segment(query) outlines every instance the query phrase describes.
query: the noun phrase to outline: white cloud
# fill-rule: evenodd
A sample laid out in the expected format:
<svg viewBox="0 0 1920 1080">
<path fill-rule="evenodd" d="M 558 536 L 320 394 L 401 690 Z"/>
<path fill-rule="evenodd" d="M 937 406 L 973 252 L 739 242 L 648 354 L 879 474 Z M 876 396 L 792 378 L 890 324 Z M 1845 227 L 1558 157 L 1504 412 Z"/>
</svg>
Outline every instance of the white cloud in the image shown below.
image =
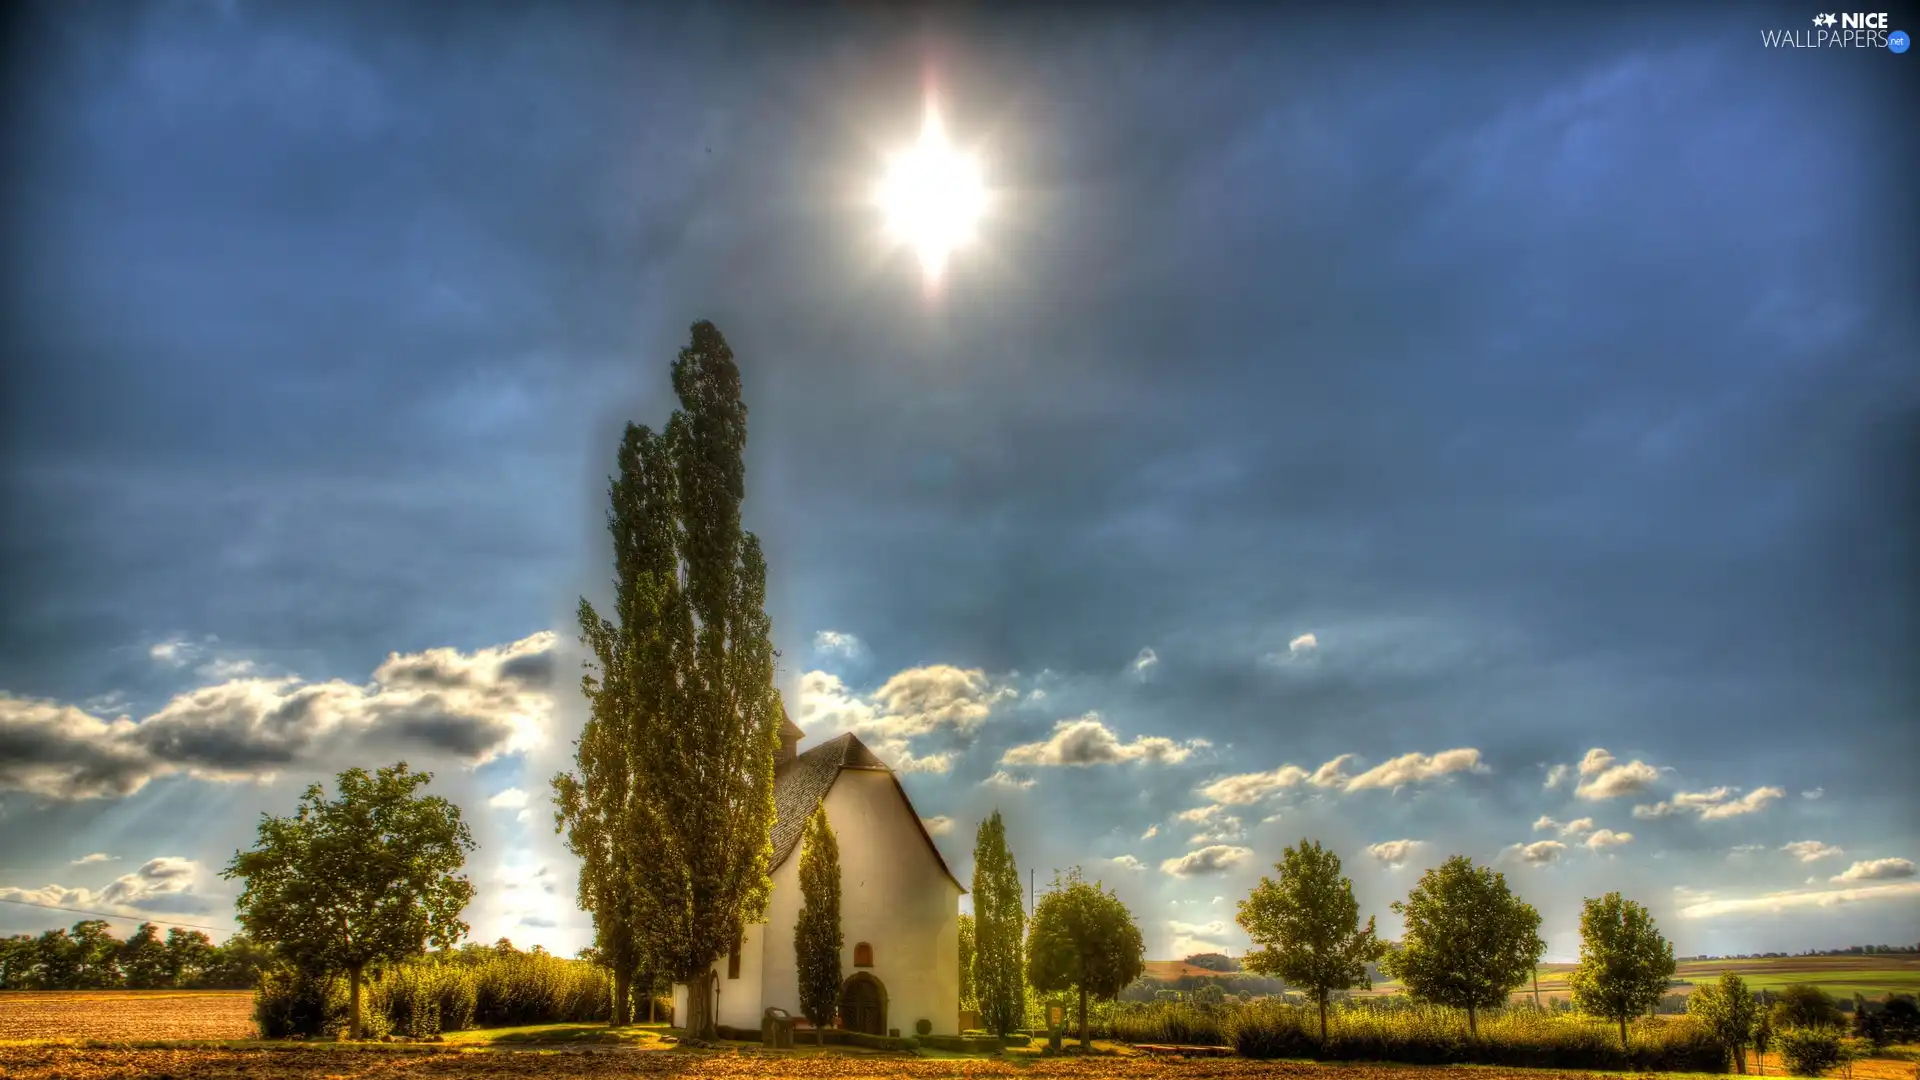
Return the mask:
<svg viewBox="0 0 1920 1080">
<path fill-rule="evenodd" d="M 184 640 L 169 640 L 152 645 L 148 650 L 150 658 L 158 663 L 173 667 L 185 667 L 199 650 L 199 646 L 192 642 Z"/>
<path fill-rule="evenodd" d="M 1159 829 L 1157 824 L 1152 824 L 1142 834 L 1140 838 L 1143 841 L 1152 839 L 1158 835 Z"/>
<path fill-rule="evenodd" d="M 1106 860 L 1120 869 L 1128 871 L 1141 871 L 1146 869 L 1146 865 L 1132 854 L 1123 854 Z"/>
<path fill-rule="evenodd" d="M 118 861 L 118 856 L 97 852 L 88 854 L 71 862 L 70 865 L 79 866 L 90 865 Z"/>
<path fill-rule="evenodd" d="M 933 836 L 942 836 L 951 833 L 954 825 L 953 819 L 945 815 L 939 815 L 932 817 L 922 817 L 921 821 L 927 832 Z"/>
<path fill-rule="evenodd" d="M 1531 843 L 1513 845 L 1509 850 L 1529 864 L 1543 865 L 1555 862 L 1566 851 L 1566 845 L 1560 841 L 1544 840 Z"/>
<path fill-rule="evenodd" d="M 1177 934 L 1191 936 L 1198 936 L 1217 939 L 1226 936 L 1232 931 L 1221 919 L 1203 923 L 1192 923 L 1179 920 L 1168 920 L 1168 928 Z"/>
<path fill-rule="evenodd" d="M 1716 820 L 1756 813 L 1784 795 L 1784 791 L 1776 787 L 1760 787 L 1738 798 L 1732 797 L 1733 788 L 1722 786 L 1703 792 L 1678 792 L 1670 799 L 1647 805 L 1635 805 L 1632 816 L 1641 819 L 1657 819 L 1683 813 L 1696 813 L 1704 820 Z"/>
<path fill-rule="evenodd" d="M 1164 860 L 1160 867 L 1163 872 L 1176 877 L 1189 877 L 1224 873 L 1243 865 L 1252 854 L 1251 849 L 1241 846 L 1221 844 L 1204 847 L 1181 856 Z"/>
<path fill-rule="evenodd" d="M 1366 850 L 1367 854 L 1391 868 L 1396 868 L 1402 865 L 1424 844 L 1420 841 L 1405 839 L 1378 842 L 1368 846 Z"/>
<path fill-rule="evenodd" d="M 813 649 L 817 654 L 838 656 L 848 659 L 858 658 L 863 649 L 862 641 L 855 635 L 829 629 L 824 629 L 816 632 L 813 639 Z"/>
<path fill-rule="evenodd" d="M 1158 663 L 1157 653 L 1150 647 L 1143 647 L 1129 667 L 1135 674 L 1144 676 L 1148 671 Z"/>
<path fill-rule="evenodd" d="M 1631 832 L 1619 832 L 1609 829 L 1598 829 L 1585 839 L 1585 846 L 1596 852 L 1607 848 L 1620 846 L 1630 843 L 1634 838 Z"/>
<path fill-rule="evenodd" d="M 1573 774 L 1572 768 L 1564 764 L 1554 764 L 1547 770 L 1544 787 L 1550 789 L 1557 787 Z"/>
<path fill-rule="evenodd" d="M 1816 787 L 1812 789 L 1801 793 L 1802 798 L 1808 800 L 1818 800 L 1824 797 L 1824 789 L 1821 787 Z"/>
<path fill-rule="evenodd" d="M 1058 721 L 1050 738 L 1044 741 L 1011 747 L 1004 752 L 1000 764 L 1044 767 L 1065 766 L 1086 766 L 1132 762 L 1155 764 L 1176 764 L 1186 760 L 1195 750 L 1210 745 L 1205 739 L 1194 739 L 1182 744 L 1161 736 L 1140 736 L 1129 742 L 1122 742 L 1095 711 L 1080 717 Z"/>
<path fill-rule="evenodd" d="M 1444 778 L 1459 773 L 1485 773 L 1490 771 L 1481 761 L 1480 750 L 1469 748 L 1457 748 L 1433 754 L 1409 753 L 1388 761 L 1353 778 L 1346 783 L 1345 790 L 1354 791 L 1372 788 L 1395 788 L 1409 784 Z"/>
<path fill-rule="evenodd" d="M 1857 861 L 1845 871 L 1831 878 L 1832 882 L 1877 881 L 1915 877 L 1916 869 L 1914 862 L 1904 858 L 1882 858 L 1870 860 Z"/>
<path fill-rule="evenodd" d="M 911 740 L 937 734 L 961 746 L 968 745 L 997 702 L 1018 694 L 1014 688 L 998 685 L 978 669 L 961 669 L 946 665 L 932 665 L 899 671 L 870 695 L 855 694 L 837 675 L 816 669 L 803 674 L 799 683 L 797 724 L 814 736 L 847 730 L 859 735 L 877 755 L 901 772 L 948 773 L 957 756 L 953 750 L 920 753 Z"/>
<path fill-rule="evenodd" d="M 1658 779 L 1659 771 L 1640 759 L 1621 764 L 1604 748 L 1591 748 L 1576 767 L 1580 780 L 1575 789 L 1576 797 L 1594 801 L 1614 798 L 1644 790 Z"/>
<path fill-rule="evenodd" d="M 1813 840 L 1803 840 L 1788 843 L 1782 846 L 1781 850 L 1794 856 L 1802 862 L 1811 862 L 1824 858 L 1841 856 L 1845 854 L 1842 848 Z"/>
<path fill-rule="evenodd" d="M 1296 787 L 1308 777 L 1309 773 L 1298 766 L 1285 765 L 1271 771 L 1233 775 L 1212 781 L 1200 788 L 1199 793 L 1212 801 L 1230 805 L 1246 805 L 1256 803 L 1281 791 Z"/>
<path fill-rule="evenodd" d="M 192 906 L 190 894 L 203 869 L 199 863 L 184 858 L 168 856 L 151 859 L 136 870 L 119 877 L 99 891 L 51 884 L 38 889 L 0 886 L 0 899 L 47 906 L 90 909 L 102 908 L 131 909 L 154 912 L 171 912 Z"/>
<path fill-rule="evenodd" d="M 206 781 L 267 781 L 286 770 L 328 768 L 396 754 L 450 758 L 471 766 L 542 745 L 553 722 L 552 676 L 555 635 L 543 632 L 511 644 L 464 653 L 444 648 L 388 656 L 365 685 L 336 680 L 312 684 L 296 677 L 236 679 L 180 693 L 142 721 L 106 720 L 72 706 L 0 694 L 0 742 L 16 748 L 0 765 L 0 787 L 60 800 L 131 795 L 154 778 L 183 773 Z"/>
<path fill-rule="evenodd" d="M 1844 904 L 1877 902 L 1920 898 L 1920 881 L 1839 889 L 1807 889 L 1776 892 L 1754 897 L 1717 900 L 1704 898 L 1680 908 L 1678 915 L 1687 918 L 1703 918 L 1763 914 L 1779 914 L 1811 908 L 1827 908 Z"/>
<path fill-rule="evenodd" d="M 528 793 L 516 787 L 510 787 L 491 796 L 488 801 L 488 806 L 499 809 L 512 809 L 517 810 L 527 808 L 529 801 Z"/>
<path fill-rule="evenodd" d="M 1556 831 L 1563 836 L 1578 836 L 1593 832 L 1595 828 L 1595 822 L 1589 817 L 1562 823 L 1547 815 L 1543 815 L 1534 822 L 1533 831 Z"/>
<path fill-rule="evenodd" d="M 997 770 L 982 782 L 983 786 L 997 787 L 1010 790 L 1025 790 L 1033 787 L 1036 782 L 1033 778 L 1016 776 L 1004 770 Z"/>
<path fill-rule="evenodd" d="M 1239 817 L 1226 812 L 1226 808 L 1217 804 L 1192 808 L 1175 815 L 1175 820 L 1202 826 L 1202 830 L 1191 838 L 1190 843 L 1203 846 L 1242 840 L 1245 835 L 1244 824 Z"/>
<path fill-rule="evenodd" d="M 1311 631 L 1300 635 L 1291 640 L 1288 645 L 1288 650 L 1291 655 L 1298 656 L 1304 654 L 1310 654 L 1316 651 L 1318 647 L 1317 636 Z"/>
</svg>

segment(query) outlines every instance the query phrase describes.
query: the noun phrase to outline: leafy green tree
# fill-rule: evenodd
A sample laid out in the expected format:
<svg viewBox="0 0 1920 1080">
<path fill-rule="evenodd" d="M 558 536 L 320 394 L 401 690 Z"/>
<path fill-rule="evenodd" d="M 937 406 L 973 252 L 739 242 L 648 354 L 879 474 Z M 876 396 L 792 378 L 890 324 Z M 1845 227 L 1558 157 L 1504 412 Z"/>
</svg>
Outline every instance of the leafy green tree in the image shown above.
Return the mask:
<svg viewBox="0 0 1920 1080">
<path fill-rule="evenodd" d="M 219 989 L 253 989 L 258 985 L 262 973 L 274 963 L 273 948 L 244 933 L 236 933 L 214 948 L 204 967 L 192 981 L 196 987 Z"/>
<path fill-rule="evenodd" d="M 973 916 L 962 912 L 958 917 L 958 951 L 960 986 L 960 1007 L 962 1011 L 972 1012 L 977 1011 L 978 1003 L 973 980 L 973 966 L 975 950 L 975 926 Z"/>
<path fill-rule="evenodd" d="M 80 987 L 81 960 L 79 951 L 64 929 L 44 931 L 34 942 L 34 971 L 33 982 L 38 990 L 72 990 Z"/>
<path fill-rule="evenodd" d="M 1751 1041 L 1757 1056 L 1760 1075 L 1765 1075 L 1765 1055 L 1772 1045 L 1775 1035 L 1770 1008 L 1766 1006 L 1764 999 L 1756 1000 L 1756 1015 L 1751 1026 Z"/>
<path fill-rule="evenodd" d="M 469 930 L 459 917 L 475 891 L 460 871 L 474 843 L 457 807 L 442 797 L 415 794 L 432 779 L 401 762 L 371 775 L 358 767 L 338 774 L 339 797 L 329 801 L 321 784 L 310 785 L 292 817 L 261 816 L 255 849 L 236 853 L 222 876 L 246 882 L 237 903 L 239 922 L 252 937 L 275 946 L 277 952 L 305 972 L 322 975 L 345 971 L 349 980 L 349 1039 L 362 1036 L 361 991 L 366 968 L 420 954 L 428 944 L 450 946 Z"/>
<path fill-rule="evenodd" d="M 1512 895 L 1502 873 L 1474 865 L 1466 856 L 1456 856 L 1425 872 L 1405 901 L 1396 901 L 1391 908 L 1404 917 L 1405 931 L 1400 946 L 1385 953 L 1381 970 L 1404 983 L 1411 998 L 1467 1010 L 1470 1032 L 1477 1036 L 1477 1011 L 1504 1005 L 1512 991 L 1524 983 L 1546 947 L 1538 932 L 1540 917 L 1532 907 Z"/>
<path fill-rule="evenodd" d="M 75 964 L 73 989 L 108 989 L 123 986 L 123 977 L 119 964 L 123 942 L 112 935 L 108 922 L 98 919 L 77 921 L 67 933 Z"/>
<path fill-rule="evenodd" d="M 1623 1049 L 1628 1046 L 1626 1019 L 1648 1012 L 1661 1001 L 1676 969 L 1672 946 L 1659 932 L 1646 908 L 1621 896 L 1617 891 L 1586 900 L 1581 917 L 1582 940 L 1579 963 L 1569 977 L 1574 1006 L 1586 1014 L 1617 1020 Z"/>
<path fill-rule="evenodd" d="M 1225 954 L 1216 952 L 1190 954 L 1182 960 L 1186 965 L 1224 973 L 1234 973 L 1242 970 L 1242 963 Z"/>
<path fill-rule="evenodd" d="M 165 952 L 166 982 L 168 986 L 183 988 L 194 986 L 213 962 L 216 950 L 206 932 L 176 926 L 169 929 L 163 948 Z"/>
<path fill-rule="evenodd" d="M 985 1028 L 1004 1037 L 1023 1024 L 1026 1012 L 1026 979 L 1023 959 L 1026 917 L 1020 880 L 1014 858 L 1009 848 L 1000 814 L 997 810 L 977 829 L 972 886 L 975 925 L 974 988 Z"/>
<path fill-rule="evenodd" d="M 795 925 L 794 938 L 801 1010 L 815 1028 L 816 1043 L 824 1043 L 823 1029 L 833 1021 L 841 988 L 841 953 L 844 943 L 840 912 L 841 875 L 836 838 L 822 808 L 816 808 L 804 828 L 801 844 L 800 882 L 802 905 Z"/>
<path fill-rule="evenodd" d="M 1796 982 L 1782 988 L 1773 1007 L 1773 1021 L 1775 1028 L 1821 1028 L 1842 1026 L 1844 1018 L 1836 1003 L 1824 992 L 1816 986 Z"/>
<path fill-rule="evenodd" d="M 0 989 L 18 990 L 35 988 L 35 977 L 37 965 L 37 948 L 35 938 L 25 934 L 16 934 L 0 940 Z"/>
<path fill-rule="evenodd" d="M 681 405 L 660 434 L 628 424 L 610 489 L 609 529 L 613 536 L 615 620 L 604 618 L 583 598 L 578 614 L 595 669 L 582 681 L 595 718 L 612 727 L 622 760 L 585 763 L 572 783 L 556 777 L 562 824 L 590 815 L 623 832 L 606 844 L 646 843 L 642 857 L 608 858 L 582 871 L 606 877 L 583 885 L 583 897 L 610 896 L 606 910 L 620 909 L 647 967 L 689 987 L 688 1027 L 698 1038 L 716 1038 L 712 966 L 765 911 L 769 891 L 774 764 L 782 708 L 772 680 L 774 655 L 765 608 L 765 561 L 757 537 L 742 528 L 747 420 L 739 370 L 720 330 L 703 320 L 672 366 L 672 384 Z"/>
<path fill-rule="evenodd" d="M 1237 920 L 1257 948 L 1246 956 L 1245 966 L 1255 973 L 1271 975 L 1310 992 L 1318 1005 L 1322 1041 L 1327 1038 L 1327 1010 L 1331 991 L 1370 986 L 1368 965 L 1379 960 L 1385 951 L 1375 932 L 1375 921 L 1370 916 L 1364 928 L 1359 925 L 1359 907 L 1353 895 L 1351 880 L 1342 874 L 1341 861 L 1334 852 L 1303 838 L 1297 846 L 1285 849 L 1276 867 L 1278 880 L 1264 876 L 1246 900 L 1239 903 Z"/>
<path fill-rule="evenodd" d="M 140 924 L 135 933 L 119 948 L 119 964 L 127 989 L 158 989 L 175 985 L 168 962 L 167 948 L 160 938 L 158 929 L 152 922 Z"/>
<path fill-rule="evenodd" d="M 1765 1015 L 1755 997 L 1738 974 L 1725 971 L 1716 983 L 1703 983 L 1687 999 L 1687 1012 L 1701 1021 L 1728 1052 L 1735 1073 L 1745 1074 L 1745 1049 L 1748 1044 L 1761 1042 L 1757 1030 Z"/>
<path fill-rule="evenodd" d="M 1063 879 L 1057 874 L 1048 893 L 1037 900 L 1027 945 L 1027 982 L 1042 993 L 1069 991 L 1077 993 L 1081 1047 L 1090 1049 L 1088 997 L 1110 1001 L 1144 972 L 1144 945 L 1142 936 L 1128 909 L 1112 891 L 1084 881 L 1079 868 L 1074 866 Z"/>
</svg>

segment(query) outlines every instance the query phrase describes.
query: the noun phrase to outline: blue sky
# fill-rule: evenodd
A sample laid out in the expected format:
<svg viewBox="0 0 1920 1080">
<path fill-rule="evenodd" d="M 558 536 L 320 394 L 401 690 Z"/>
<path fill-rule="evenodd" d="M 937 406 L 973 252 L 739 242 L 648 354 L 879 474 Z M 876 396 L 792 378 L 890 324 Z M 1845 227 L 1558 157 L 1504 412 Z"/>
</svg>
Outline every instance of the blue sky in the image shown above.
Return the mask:
<svg viewBox="0 0 1920 1080">
<path fill-rule="evenodd" d="M 978 820 L 1001 808 L 1023 870 L 1082 864 L 1131 903 L 1154 956 L 1243 945 L 1231 906 L 1302 835 L 1335 847 L 1382 927 L 1420 870 L 1456 852 L 1496 865 L 1542 911 L 1552 959 L 1574 956 L 1580 898 L 1617 888 L 1650 905 L 1683 954 L 1920 940 L 1913 760 L 1920 759 L 1920 366 L 1914 359 L 1913 202 L 1896 166 L 1913 159 L 1912 62 L 1880 50 L 1763 50 L 1759 31 L 1803 23 L 1799 10 L 1518 18 L 994 13 L 937 21 L 854 6 L 800 24 L 746 8 L 680 16 L 584 4 L 524 8 L 232 3 L 30 7 L 12 25 L 0 501 L 0 897 L 230 926 L 233 889 L 217 869 L 314 778 L 406 757 L 464 806 L 477 832 L 475 932 L 572 952 L 588 935 L 541 795 L 580 726 L 571 609 L 606 588 L 603 494 L 620 423 L 665 421 L 668 364 L 694 319 L 713 318 L 739 354 L 752 413 L 747 520 L 766 542 L 782 692 L 810 739 L 854 729 L 893 763 L 963 879 Z M 979 236 L 929 298 L 912 257 L 888 244 L 868 195 L 889 153 L 914 137 L 929 84 L 993 190 Z M 35 930 L 79 917 L 0 903 L 0 931 Z"/>
</svg>

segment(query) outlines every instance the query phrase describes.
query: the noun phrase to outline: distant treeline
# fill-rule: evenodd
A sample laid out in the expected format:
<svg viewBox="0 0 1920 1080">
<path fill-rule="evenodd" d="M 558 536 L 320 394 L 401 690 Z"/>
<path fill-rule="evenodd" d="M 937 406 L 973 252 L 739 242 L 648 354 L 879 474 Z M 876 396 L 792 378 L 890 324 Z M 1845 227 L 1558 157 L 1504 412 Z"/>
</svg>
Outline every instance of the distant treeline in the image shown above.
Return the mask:
<svg viewBox="0 0 1920 1080">
<path fill-rule="evenodd" d="M 163 936 L 154 923 L 142 923 L 126 941 L 114 936 L 105 920 L 83 920 L 67 930 L 49 930 L 37 936 L 18 934 L 0 940 L 0 990 L 180 989 L 253 989 L 262 970 L 272 963 L 272 950 L 241 933 L 216 946 L 204 932 L 173 927 Z"/>
<path fill-rule="evenodd" d="M 1920 954 L 1920 943 L 1908 945 L 1860 945 L 1824 950 L 1809 950 L 1796 953 L 1772 952 L 1741 954 L 1684 956 L 1677 959 L 1681 962 L 1765 959 L 1784 959 L 1806 957 L 1828 957 L 1866 955 L 1901 955 Z"/>
</svg>

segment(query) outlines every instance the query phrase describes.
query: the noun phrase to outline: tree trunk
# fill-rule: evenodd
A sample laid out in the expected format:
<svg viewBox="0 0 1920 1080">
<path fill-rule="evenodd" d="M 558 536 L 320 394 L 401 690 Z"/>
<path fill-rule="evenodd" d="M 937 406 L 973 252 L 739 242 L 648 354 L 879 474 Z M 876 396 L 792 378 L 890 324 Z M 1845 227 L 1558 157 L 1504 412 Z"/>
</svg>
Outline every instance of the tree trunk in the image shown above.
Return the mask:
<svg viewBox="0 0 1920 1080">
<path fill-rule="evenodd" d="M 1619 1018 L 1619 1029 L 1623 1050 L 1628 1048 L 1628 1039 L 1626 1021 L 1626 1017 L 1624 1013 Z"/>
<path fill-rule="evenodd" d="M 614 996 L 611 1026 L 617 1028 L 627 1026 L 631 1019 L 631 974 L 622 967 L 614 972 Z"/>
<path fill-rule="evenodd" d="M 1079 1013 L 1080 1041 L 1083 1052 L 1091 1051 L 1090 1035 L 1088 1022 L 1087 991 L 1084 986 L 1079 989 Z"/>
<path fill-rule="evenodd" d="M 688 984 L 688 1010 L 686 1030 L 691 1037 L 709 1041 L 718 1040 L 717 1019 L 713 998 L 713 976 L 711 971 L 706 971 L 694 977 Z"/>
<path fill-rule="evenodd" d="M 1328 997 L 1327 993 L 1323 988 L 1317 996 L 1318 1000 L 1321 1043 L 1325 1043 L 1327 1039 L 1327 1019 Z"/>
<path fill-rule="evenodd" d="M 1532 975 L 1534 1003 L 1538 1012 L 1541 1008 L 1541 1002 L 1538 981 L 1538 970 L 1536 965 L 1533 969 Z"/>
<path fill-rule="evenodd" d="M 1472 1004 L 1467 1007 L 1469 1022 L 1470 1037 L 1477 1037 L 1477 1010 Z"/>
<path fill-rule="evenodd" d="M 1745 1047 L 1741 1045 L 1736 1045 L 1733 1050 L 1734 1061 L 1735 1065 L 1735 1071 L 1740 1074 L 1745 1075 L 1746 1071 Z"/>
<path fill-rule="evenodd" d="M 349 967 L 350 997 L 348 1040 L 360 1040 L 362 1033 L 361 990 L 363 969 L 360 964 Z"/>
</svg>

